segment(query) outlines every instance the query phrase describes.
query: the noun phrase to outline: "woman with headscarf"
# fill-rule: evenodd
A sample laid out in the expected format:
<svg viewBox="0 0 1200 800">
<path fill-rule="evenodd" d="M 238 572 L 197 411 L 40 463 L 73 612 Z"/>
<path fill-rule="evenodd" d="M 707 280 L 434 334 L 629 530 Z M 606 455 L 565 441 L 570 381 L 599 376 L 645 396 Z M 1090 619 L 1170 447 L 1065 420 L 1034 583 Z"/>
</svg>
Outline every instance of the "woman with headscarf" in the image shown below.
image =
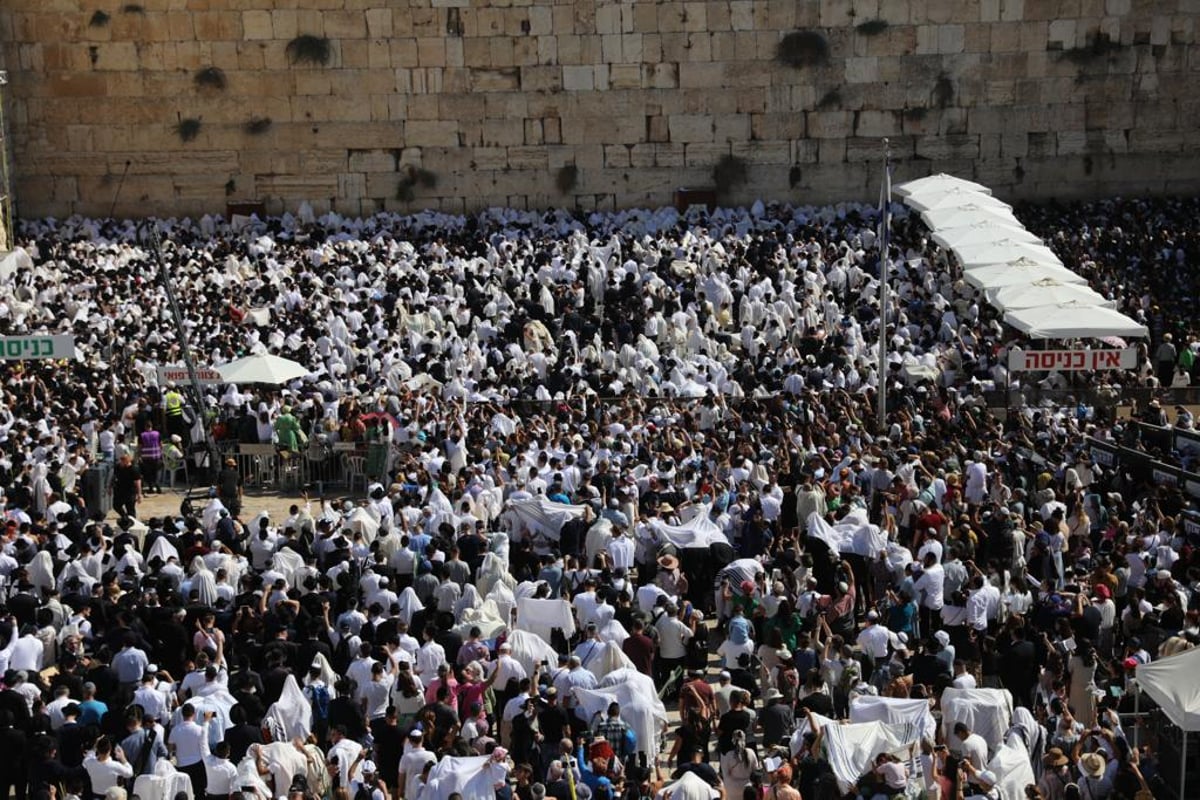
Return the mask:
<svg viewBox="0 0 1200 800">
<path fill-rule="evenodd" d="M 721 756 L 720 763 L 720 774 L 727 798 L 736 798 L 743 787 L 749 784 L 750 778 L 759 768 L 759 758 L 753 749 L 747 747 L 745 731 L 738 730 L 733 733 L 733 748 Z"/>
</svg>

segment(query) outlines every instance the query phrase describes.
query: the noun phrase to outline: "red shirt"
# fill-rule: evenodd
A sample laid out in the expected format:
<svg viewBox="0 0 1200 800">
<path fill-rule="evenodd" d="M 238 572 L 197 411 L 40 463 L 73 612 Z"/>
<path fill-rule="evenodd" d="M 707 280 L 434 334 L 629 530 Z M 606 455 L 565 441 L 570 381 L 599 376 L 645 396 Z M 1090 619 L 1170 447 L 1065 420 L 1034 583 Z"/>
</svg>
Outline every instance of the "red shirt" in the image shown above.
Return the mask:
<svg viewBox="0 0 1200 800">
<path fill-rule="evenodd" d="M 655 651 L 654 641 L 644 634 L 634 632 L 623 643 L 622 649 L 624 653 L 630 660 L 638 671 L 652 676 Z"/>
</svg>

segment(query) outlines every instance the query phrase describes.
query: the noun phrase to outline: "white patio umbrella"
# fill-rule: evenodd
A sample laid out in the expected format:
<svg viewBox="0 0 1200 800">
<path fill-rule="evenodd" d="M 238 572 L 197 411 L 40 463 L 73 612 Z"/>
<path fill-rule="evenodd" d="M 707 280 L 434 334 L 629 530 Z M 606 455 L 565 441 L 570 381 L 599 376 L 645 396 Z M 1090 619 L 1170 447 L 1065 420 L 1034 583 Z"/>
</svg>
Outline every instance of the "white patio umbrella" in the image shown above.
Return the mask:
<svg viewBox="0 0 1200 800">
<path fill-rule="evenodd" d="M 988 195 L 992 194 L 991 189 L 981 184 L 944 173 L 940 173 L 922 178 L 911 180 L 893 187 L 894 193 L 902 197 L 907 197 L 911 195 L 918 195 L 932 191 L 956 188 L 979 192 Z"/>
<path fill-rule="evenodd" d="M 1023 242 L 1009 238 L 1005 238 L 987 242 L 976 243 L 953 249 L 955 254 L 966 269 L 993 264 L 1004 263 L 1017 259 L 1024 258 L 1061 265 L 1061 262 L 1051 249 L 1041 244 Z"/>
<path fill-rule="evenodd" d="M 1021 224 L 1011 210 L 995 206 L 987 206 L 969 202 L 954 206 L 929 210 L 921 212 L 921 218 L 930 229 L 937 230 L 974 224 L 980 222 L 1000 223 L 1021 228 Z"/>
<path fill-rule="evenodd" d="M 1058 263 L 1019 258 L 1011 261 L 965 270 L 963 276 L 968 284 L 978 289 L 989 290 L 1012 285 L 1023 285 L 1048 278 L 1056 280 L 1061 283 L 1086 285 L 1087 281 Z"/>
<path fill-rule="evenodd" d="M 1011 211 L 1011 206 L 989 195 L 971 190 L 959 188 L 950 188 L 945 190 L 928 192 L 918 196 L 908 196 L 905 200 L 906 205 L 919 211 L 958 206 L 965 204 L 975 204 L 983 207 L 1002 208 Z"/>
<path fill-rule="evenodd" d="M 239 359 L 217 367 L 219 374 L 226 383 L 279 385 L 310 375 L 310 370 L 297 362 L 269 354 L 260 354 Z"/>
<path fill-rule="evenodd" d="M 1051 278 L 1044 278 L 1030 283 L 1009 285 L 986 292 L 989 303 L 1003 311 L 1010 311 L 1066 303 L 1112 308 L 1116 304 L 1086 285 L 1067 283 Z"/>
<path fill-rule="evenodd" d="M 1004 318 L 1005 323 L 1035 339 L 1102 338 L 1116 336 L 1139 338 L 1148 336 L 1147 328 L 1134 320 L 1112 309 L 1071 303 L 1062 303 L 1018 310 L 1007 313 Z"/>
<path fill-rule="evenodd" d="M 947 249 L 952 249 L 1006 238 L 1040 245 L 1040 239 L 1022 227 L 984 220 L 970 225 L 948 228 L 937 228 L 931 236 L 934 242 Z"/>
</svg>

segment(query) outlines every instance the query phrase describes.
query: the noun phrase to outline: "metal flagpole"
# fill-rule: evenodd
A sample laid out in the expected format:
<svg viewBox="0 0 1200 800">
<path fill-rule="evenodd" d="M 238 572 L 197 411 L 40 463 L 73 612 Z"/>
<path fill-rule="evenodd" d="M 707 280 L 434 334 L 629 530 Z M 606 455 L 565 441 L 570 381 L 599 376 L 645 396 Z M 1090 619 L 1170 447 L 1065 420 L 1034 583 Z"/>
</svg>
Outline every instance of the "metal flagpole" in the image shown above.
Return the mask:
<svg viewBox="0 0 1200 800">
<path fill-rule="evenodd" d="M 887 408 L 887 317 L 889 246 L 890 236 L 891 172 L 890 147 L 889 139 L 883 140 L 885 150 L 884 159 L 884 177 L 881 185 L 880 204 L 881 219 L 879 239 L 880 325 L 878 347 L 878 424 L 880 435 L 886 431 Z"/>
<path fill-rule="evenodd" d="M 180 348 L 188 373 L 193 396 L 193 409 L 202 428 L 210 473 L 212 476 L 222 467 L 216 446 L 205 418 L 204 399 L 190 347 L 188 334 L 179 309 L 173 288 L 173 283 L 166 260 L 162 257 L 157 227 L 157 223 L 146 221 L 147 235 L 151 253 L 158 267 L 160 278 L 170 306 L 179 341 Z"/>
</svg>

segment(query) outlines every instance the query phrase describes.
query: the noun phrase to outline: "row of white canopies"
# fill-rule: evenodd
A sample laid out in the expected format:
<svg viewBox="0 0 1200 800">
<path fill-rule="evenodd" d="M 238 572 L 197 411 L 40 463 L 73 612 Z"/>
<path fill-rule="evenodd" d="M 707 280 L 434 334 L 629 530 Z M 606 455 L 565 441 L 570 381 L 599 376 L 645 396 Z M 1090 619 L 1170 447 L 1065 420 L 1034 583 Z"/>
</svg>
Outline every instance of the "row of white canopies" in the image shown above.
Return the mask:
<svg viewBox="0 0 1200 800">
<path fill-rule="evenodd" d="M 1113 309 L 1115 304 L 1088 286 L 1087 280 L 1066 268 L 1050 248 L 1022 225 L 1008 204 L 993 197 L 989 187 L 949 175 L 939 174 L 901 184 L 894 190 L 931 230 L 934 243 L 953 252 L 963 267 L 966 283 L 982 291 L 988 302 L 1003 312 L 1005 322 L 1033 339 L 1147 337 L 1147 327 Z"/>
</svg>

